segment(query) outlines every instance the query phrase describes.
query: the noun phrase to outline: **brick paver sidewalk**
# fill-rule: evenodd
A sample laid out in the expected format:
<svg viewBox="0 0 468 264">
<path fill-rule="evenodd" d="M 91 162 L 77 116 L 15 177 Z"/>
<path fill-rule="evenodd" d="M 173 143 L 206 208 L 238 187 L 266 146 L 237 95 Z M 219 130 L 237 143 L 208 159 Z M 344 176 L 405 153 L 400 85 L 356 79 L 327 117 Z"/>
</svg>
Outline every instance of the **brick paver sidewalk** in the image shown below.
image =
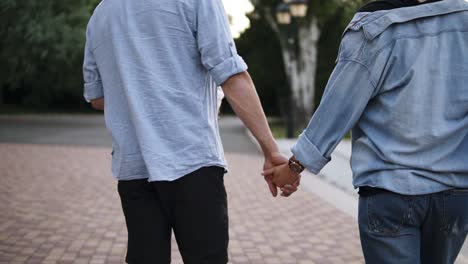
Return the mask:
<svg viewBox="0 0 468 264">
<path fill-rule="evenodd" d="M 115 182 L 109 174 L 110 150 L 105 148 L 0 144 L 0 264 L 5 263 L 123 263 L 126 245 L 126 231 Z M 363 263 L 356 224 L 354 220 L 313 195 L 302 191 L 287 199 L 281 198 L 273 199 L 269 194 L 263 179 L 259 176 L 262 159 L 258 156 L 227 154 L 231 172 L 226 178 L 229 199 L 230 221 L 230 263 L 277 263 L 281 264 L 296 263 Z M 173 263 L 183 263 L 174 245 Z"/>
</svg>

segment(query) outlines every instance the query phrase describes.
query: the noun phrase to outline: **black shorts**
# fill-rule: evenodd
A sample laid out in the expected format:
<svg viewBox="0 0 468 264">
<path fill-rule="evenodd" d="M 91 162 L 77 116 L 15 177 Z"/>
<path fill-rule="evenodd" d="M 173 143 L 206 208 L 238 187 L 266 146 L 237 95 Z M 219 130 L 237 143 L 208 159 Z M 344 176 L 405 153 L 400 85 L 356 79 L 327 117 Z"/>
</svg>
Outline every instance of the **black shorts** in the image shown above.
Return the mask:
<svg viewBox="0 0 468 264">
<path fill-rule="evenodd" d="M 228 218 L 227 197 L 224 185 L 224 169 L 219 167 L 204 167 L 173 182 L 163 181 L 150 183 L 146 180 L 119 181 L 118 188 L 126 221 L 128 232 L 128 248 L 126 260 L 128 264 L 165 264 L 171 262 L 171 235 L 173 230 L 184 264 L 224 264 L 228 262 Z"/>
</svg>

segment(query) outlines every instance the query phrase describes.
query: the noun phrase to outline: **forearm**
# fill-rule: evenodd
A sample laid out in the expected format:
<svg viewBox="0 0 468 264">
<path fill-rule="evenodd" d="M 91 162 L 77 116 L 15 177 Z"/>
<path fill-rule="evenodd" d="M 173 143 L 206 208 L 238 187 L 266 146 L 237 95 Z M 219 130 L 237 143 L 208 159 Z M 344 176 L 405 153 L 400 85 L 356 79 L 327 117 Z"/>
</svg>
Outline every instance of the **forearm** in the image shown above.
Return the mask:
<svg viewBox="0 0 468 264">
<path fill-rule="evenodd" d="M 92 106 L 95 110 L 99 110 L 103 111 L 104 110 L 105 102 L 104 98 L 98 98 L 100 99 L 91 100 L 91 104 Z"/>
<path fill-rule="evenodd" d="M 369 73 L 365 67 L 353 61 L 349 62 L 339 62 L 334 71 L 325 90 L 322 100 L 319 106 L 306 129 L 301 135 L 292 150 L 295 158 L 312 172 L 316 175 L 330 160 L 331 154 L 336 147 L 349 130 L 357 124 L 373 95 L 375 88 L 370 79 Z"/>
<path fill-rule="evenodd" d="M 222 86 L 224 92 L 227 100 L 235 112 L 259 143 L 265 155 L 268 156 L 279 151 L 270 129 L 259 98 L 252 80 L 247 72 L 243 72 L 228 79 Z"/>
</svg>

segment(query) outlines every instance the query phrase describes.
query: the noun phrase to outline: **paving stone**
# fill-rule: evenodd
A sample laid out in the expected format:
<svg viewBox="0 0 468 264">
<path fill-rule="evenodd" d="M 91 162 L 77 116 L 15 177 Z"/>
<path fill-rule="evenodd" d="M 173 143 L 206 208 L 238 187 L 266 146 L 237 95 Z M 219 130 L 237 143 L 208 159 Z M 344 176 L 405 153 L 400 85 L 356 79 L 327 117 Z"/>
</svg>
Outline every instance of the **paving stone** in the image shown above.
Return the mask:
<svg viewBox="0 0 468 264">
<path fill-rule="evenodd" d="M 101 264 L 124 263 L 127 239 L 125 225 L 115 181 L 110 175 L 110 151 L 106 148 L 18 144 L 0 144 L 0 222 L 0 263 L 33 263 L 44 264 L 51 263 Z M 300 191 L 289 198 L 272 198 L 260 173 L 262 164 L 261 156 L 228 153 L 227 158 L 230 165 L 230 172 L 225 178 L 229 202 L 230 226 L 230 263 L 277 264 L 302 263 L 363 263 L 356 221 L 310 193 Z M 173 237 L 173 264 L 183 264 Z"/>
</svg>

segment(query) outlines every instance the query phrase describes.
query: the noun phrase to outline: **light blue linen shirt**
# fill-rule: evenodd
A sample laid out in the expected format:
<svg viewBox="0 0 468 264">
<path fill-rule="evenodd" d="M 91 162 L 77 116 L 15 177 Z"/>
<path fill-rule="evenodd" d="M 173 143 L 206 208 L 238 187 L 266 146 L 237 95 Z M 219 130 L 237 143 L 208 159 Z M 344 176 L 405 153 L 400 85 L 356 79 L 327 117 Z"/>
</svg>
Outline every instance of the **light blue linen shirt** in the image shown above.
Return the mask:
<svg viewBox="0 0 468 264">
<path fill-rule="evenodd" d="M 217 87 L 226 81 L 229 77 L 247 70 L 245 62 L 238 56 L 221 0 L 142 0 L 138 1 L 118 0 L 104 0 L 96 9 L 88 24 L 84 63 L 84 96 L 87 101 L 105 97 L 105 121 L 113 139 L 113 151 L 112 170 L 114 177 L 120 180 L 128 180 L 149 178 L 149 181 L 173 181 L 202 167 L 209 166 L 227 167 L 220 138 L 217 120 Z"/>
<path fill-rule="evenodd" d="M 336 67 L 331 76 L 321 103 L 309 124 L 292 150 L 296 158 L 316 175 L 330 159 L 331 153 L 342 138 L 352 127 L 352 155 L 351 162 L 355 187 L 366 186 L 383 188 L 398 193 L 412 195 L 433 193 L 452 188 L 468 188 L 468 0 L 446 0 L 441 2 L 372 13 L 358 13 L 347 28 L 342 41 Z"/>
</svg>

